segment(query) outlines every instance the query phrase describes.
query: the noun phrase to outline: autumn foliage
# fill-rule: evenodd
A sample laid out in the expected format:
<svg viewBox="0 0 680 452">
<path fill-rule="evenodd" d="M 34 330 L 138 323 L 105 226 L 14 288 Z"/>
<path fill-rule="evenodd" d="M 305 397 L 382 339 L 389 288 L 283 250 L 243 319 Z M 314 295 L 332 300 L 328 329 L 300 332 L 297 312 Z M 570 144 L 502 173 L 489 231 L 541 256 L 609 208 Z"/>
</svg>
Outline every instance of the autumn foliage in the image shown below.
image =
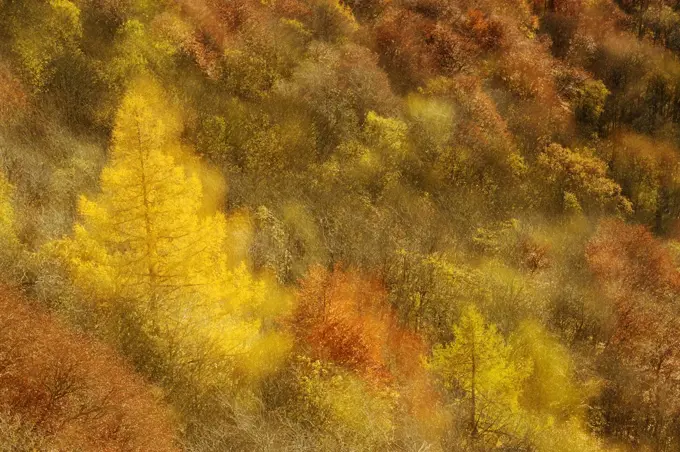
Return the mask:
<svg viewBox="0 0 680 452">
<path fill-rule="evenodd" d="M 28 302 L 15 292 L 3 287 L 0 291 L 0 354 L 1 358 L 0 391 L 0 408 L 18 419 L 23 429 L 43 437 L 50 450 L 117 451 L 164 451 L 175 450 L 175 427 L 171 413 L 158 399 L 158 393 L 109 349 L 84 335 L 71 331 L 64 325 Z M 20 449 L 27 445 L 15 444 Z"/>
<path fill-rule="evenodd" d="M 424 350 L 424 345 L 420 339 L 400 327 L 388 303 L 386 290 L 379 281 L 368 279 L 353 271 L 345 271 L 338 267 L 331 272 L 320 267 L 314 267 L 301 283 L 293 326 L 297 334 L 311 350 L 315 357 L 332 361 L 376 380 L 391 381 L 396 374 L 413 372 L 417 366 L 418 357 Z"/>
<path fill-rule="evenodd" d="M 665 365 L 676 366 L 680 357 L 680 351 L 677 347 L 677 338 L 680 333 L 680 324 L 677 320 L 676 298 L 680 293 L 680 272 L 668 251 L 643 226 L 629 226 L 617 221 L 609 221 L 602 224 L 597 234 L 590 243 L 587 252 L 588 261 L 592 270 L 616 309 L 617 319 L 612 341 L 626 349 L 632 358 L 647 361 L 644 365 L 661 370 Z"/>
<path fill-rule="evenodd" d="M 615 317 L 608 351 L 620 353 L 620 366 L 632 373 L 632 382 L 613 380 L 610 389 L 619 395 L 613 398 L 619 405 L 614 416 L 624 417 L 638 409 L 650 427 L 649 433 L 639 441 L 659 441 L 665 430 L 676 427 L 680 406 L 675 398 L 669 396 L 679 390 L 676 376 L 680 370 L 680 329 L 678 299 L 680 292 L 680 270 L 667 249 L 644 227 L 627 225 L 618 221 L 607 221 L 600 225 L 598 232 L 587 248 L 588 262 L 608 301 L 614 309 Z M 650 394 L 645 401 L 634 407 L 621 393 L 626 384 L 638 384 Z"/>
<path fill-rule="evenodd" d="M 0 289 L 0 319 L 0 449 L 16 450 L 365 451 L 675 452 L 680 449 L 680 2 L 629 0 L 0 0 Z"/>
</svg>

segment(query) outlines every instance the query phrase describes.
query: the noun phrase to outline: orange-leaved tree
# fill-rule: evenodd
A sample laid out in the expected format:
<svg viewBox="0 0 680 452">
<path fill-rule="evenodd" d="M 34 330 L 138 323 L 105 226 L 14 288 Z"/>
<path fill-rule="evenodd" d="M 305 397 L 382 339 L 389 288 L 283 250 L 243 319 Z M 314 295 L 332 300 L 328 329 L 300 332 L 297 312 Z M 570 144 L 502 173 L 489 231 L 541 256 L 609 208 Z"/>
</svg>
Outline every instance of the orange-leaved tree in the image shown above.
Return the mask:
<svg viewBox="0 0 680 452">
<path fill-rule="evenodd" d="M 124 450 L 165 451 L 176 450 L 175 428 L 170 411 L 158 401 L 153 389 L 107 347 L 73 331 L 63 324 L 22 299 L 21 295 L 0 286 L 0 422 L 4 424 L 0 429 L 0 440 L 3 450 L 47 450 L 120 451 Z"/>
<path fill-rule="evenodd" d="M 609 433 L 622 438 L 634 438 L 636 444 L 653 446 L 659 450 L 671 450 L 680 447 L 672 432 L 680 427 L 680 384 L 677 377 L 680 373 L 680 307 L 677 302 L 680 297 L 680 272 L 667 248 L 643 226 L 628 225 L 620 221 L 607 220 L 601 223 L 586 251 L 587 260 L 596 282 L 613 312 L 612 328 L 601 359 L 603 369 L 612 375 L 602 399 L 608 424 L 614 426 Z"/>
</svg>

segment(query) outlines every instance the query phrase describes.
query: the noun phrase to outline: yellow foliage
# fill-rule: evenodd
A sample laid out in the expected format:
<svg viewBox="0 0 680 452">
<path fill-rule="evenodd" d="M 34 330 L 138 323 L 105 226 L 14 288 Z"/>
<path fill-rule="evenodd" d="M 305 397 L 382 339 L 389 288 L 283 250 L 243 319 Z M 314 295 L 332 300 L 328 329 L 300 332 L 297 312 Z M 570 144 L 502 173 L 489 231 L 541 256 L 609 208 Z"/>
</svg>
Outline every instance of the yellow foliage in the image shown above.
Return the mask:
<svg viewBox="0 0 680 452">
<path fill-rule="evenodd" d="M 416 94 L 412 94 L 407 97 L 407 105 L 409 114 L 423 130 L 422 131 L 424 138 L 433 142 L 434 146 L 439 147 L 444 147 L 452 137 L 453 131 L 453 124 L 455 113 L 453 106 L 449 103 L 433 97 L 431 98 Z"/>
<path fill-rule="evenodd" d="M 574 451 L 585 452 L 598 452 L 606 450 L 599 439 L 593 435 L 587 432 L 586 427 L 576 419 L 571 419 L 566 422 L 559 425 L 555 425 L 540 432 L 536 437 L 535 442 L 536 450 L 540 452 L 570 452 Z"/>
<path fill-rule="evenodd" d="M 15 23 L 13 32 L 15 39 L 13 46 L 14 50 L 18 55 L 28 78 L 35 90 L 41 90 L 51 75 L 50 64 L 57 58 L 69 49 L 74 49 L 82 35 L 82 28 L 80 22 L 80 10 L 75 4 L 68 0 L 50 0 L 45 4 L 40 4 L 28 9 L 25 21 L 20 18 Z"/>
<path fill-rule="evenodd" d="M 568 419 L 582 412 L 586 405 L 588 398 L 594 396 L 597 386 L 594 381 L 581 385 L 575 380 L 574 367 L 569 350 L 563 346 L 538 323 L 531 321 L 524 321 L 513 335 L 511 340 L 515 355 L 533 362 L 533 370 L 525 385 L 521 398 L 522 403 L 527 409 L 547 414 L 558 419 Z"/>
<path fill-rule="evenodd" d="M 551 144 L 538 158 L 537 164 L 543 178 L 558 191 L 564 202 L 564 208 L 573 212 L 580 210 L 581 205 L 601 209 L 607 207 L 623 214 L 632 214 L 632 203 L 623 195 L 621 186 L 607 176 L 607 164 L 596 157 L 587 155 L 587 148 L 581 152 L 576 152 L 556 144 Z"/>
<path fill-rule="evenodd" d="M 472 437 L 494 435 L 511 428 L 508 421 L 517 415 L 520 409 L 519 400 L 524 380 L 530 375 L 532 366 L 531 361 L 523 359 L 514 359 L 511 347 L 506 344 L 494 325 L 489 325 L 474 306 L 470 305 L 464 312 L 458 324 L 453 327 L 455 341 L 445 346 L 436 346 L 428 366 L 442 381 L 445 387 L 454 393 L 462 394 L 462 398 L 469 406 L 469 426 Z"/>
<path fill-rule="evenodd" d="M 382 117 L 370 110 L 367 114 L 364 132 L 370 145 L 379 150 L 385 159 L 400 161 L 407 155 L 408 151 L 406 136 L 408 129 L 405 123 L 395 118 L 388 118 Z"/>
<path fill-rule="evenodd" d="M 3 173 L 0 171 L 0 241 L 3 247 L 8 243 L 12 243 L 16 241 L 15 230 L 15 214 L 12 199 L 14 191 L 14 187 L 7 181 Z"/>
<path fill-rule="evenodd" d="M 148 23 L 133 18 L 126 21 L 117 31 L 113 46 L 114 54 L 101 74 L 111 86 L 124 86 L 135 79 L 148 73 L 150 68 L 156 72 L 165 70 L 171 63 L 171 59 L 184 44 L 191 35 L 192 29 L 177 16 L 169 13 L 158 16 L 155 21 Z"/>
<path fill-rule="evenodd" d="M 243 264 L 233 268 L 227 254 L 227 221 L 221 213 L 202 215 L 203 189 L 199 177 L 177 163 L 179 124 L 178 115 L 162 101 L 163 95 L 152 82 L 142 82 L 126 94 L 117 115 L 109 164 L 101 174 L 101 193 L 91 199 L 82 196 L 79 204 L 80 222 L 75 226 L 73 236 L 49 245 L 66 263 L 76 285 L 91 297 L 92 301 L 119 299 L 135 300 L 146 321 L 147 331 L 175 364 L 194 363 L 197 356 L 210 355 L 215 362 L 224 362 L 226 356 L 232 361 L 257 346 L 262 356 L 263 319 L 280 314 L 284 297 L 265 281 L 256 279 Z M 201 378 L 219 385 L 220 366 L 205 366 L 218 372 L 213 376 L 204 368 Z M 271 341 L 284 355 L 289 347 L 284 339 L 276 340 Z M 269 367 L 278 351 L 270 350 L 262 364 Z"/>
<path fill-rule="evenodd" d="M 302 390 L 303 406 L 308 413 L 316 413 L 316 418 L 310 421 L 323 431 L 332 432 L 335 437 L 339 437 L 343 443 L 351 445 L 349 449 L 370 450 L 383 450 L 391 441 L 395 426 L 394 417 L 399 394 L 388 388 L 377 390 L 373 388 L 365 381 L 354 375 L 318 361 L 314 361 L 301 356 L 298 381 Z"/>
</svg>

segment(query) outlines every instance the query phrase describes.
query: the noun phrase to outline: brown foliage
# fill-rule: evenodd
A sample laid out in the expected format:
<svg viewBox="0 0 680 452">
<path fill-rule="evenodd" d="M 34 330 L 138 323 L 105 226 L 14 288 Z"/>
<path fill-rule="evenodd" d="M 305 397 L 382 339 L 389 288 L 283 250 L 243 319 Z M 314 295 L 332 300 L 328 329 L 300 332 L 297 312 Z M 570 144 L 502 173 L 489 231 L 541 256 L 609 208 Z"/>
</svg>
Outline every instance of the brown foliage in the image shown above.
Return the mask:
<svg viewBox="0 0 680 452">
<path fill-rule="evenodd" d="M 505 35 L 505 30 L 503 24 L 499 21 L 493 18 L 489 18 L 484 12 L 478 9 L 472 9 L 467 13 L 466 27 L 478 43 L 486 50 L 495 50 L 503 46 Z"/>
<path fill-rule="evenodd" d="M 428 51 L 426 42 L 436 26 L 433 22 L 411 11 L 404 10 L 390 9 L 382 15 L 375 29 L 375 39 L 382 66 L 387 70 L 397 88 L 406 90 L 423 84 L 432 75 L 434 68 L 432 58 Z"/>
<path fill-rule="evenodd" d="M 390 0 L 342 0 L 341 2 L 349 7 L 355 16 L 363 18 L 366 17 L 376 17 L 390 2 Z"/>
<path fill-rule="evenodd" d="M 69 331 L 64 325 L 25 303 L 18 295 L 4 288 L 0 288 L 0 402 L 0 406 L 19 418 L 22 424 L 46 438 L 60 450 L 103 451 L 164 451 L 175 450 L 173 426 L 168 411 L 157 402 L 150 387 L 117 358 L 111 351 L 82 335 Z"/>
<path fill-rule="evenodd" d="M 520 258 L 520 264 L 525 268 L 532 273 L 550 267 L 551 263 L 550 254 L 550 246 L 546 244 L 537 242 L 529 236 L 525 236 L 520 238 L 518 245 L 518 254 Z"/>
<path fill-rule="evenodd" d="M 453 75 L 460 72 L 469 66 L 474 56 L 478 54 L 478 46 L 471 40 L 461 34 L 454 31 L 445 24 L 437 24 L 426 41 L 429 47 L 425 51 L 429 52 L 433 60 L 435 70 L 439 73 L 445 75 Z"/>
<path fill-rule="evenodd" d="M 654 237 L 646 227 L 629 225 L 617 220 L 607 220 L 600 225 L 596 234 L 587 247 L 586 254 L 589 266 L 608 297 L 614 302 L 618 318 L 613 341 L 629 351 L 637 359 L 644 359 L 644 354 L 655 353 L 654 348 L 663 347 L 667 334 L 674 334 L 680 332 L 677 317 L 677 307 L 674 301 L 680 293 L 680 274 L 667 250 Z"/>
<path fill-rule="evenodd" d="M 533 9 L 538 13 L 552 12 L 567 16 L 576 16 L 583 11 L 583 2 L 580 0 L 533 0 Z"/>
</svg>

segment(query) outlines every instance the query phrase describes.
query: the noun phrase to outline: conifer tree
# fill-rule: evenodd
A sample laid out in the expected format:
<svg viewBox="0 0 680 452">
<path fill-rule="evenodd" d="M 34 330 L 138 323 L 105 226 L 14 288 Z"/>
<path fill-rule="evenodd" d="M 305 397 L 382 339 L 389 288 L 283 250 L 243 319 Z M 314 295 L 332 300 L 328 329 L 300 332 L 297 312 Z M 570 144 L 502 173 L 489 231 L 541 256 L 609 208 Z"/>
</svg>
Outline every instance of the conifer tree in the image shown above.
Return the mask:
<svg viewBox="0 0 680 452">
<path fill-rule="evenodd" d="M 179 119 L 171 108 L 162 101 L 164 94 L 152 81 L 141 81 L 125 95 L 117 115 L 109 161 L 101 176 L 101 193 L 91 198 L 82 197 L 79 204 L 80 220 L 75 226 L 73 237 L 49 244 L 65 261 L 76 286 L 94 301 L 104 304 L 125 300 L 131 301 L 145 335 L 152 340 L 154 350 L 165 358 L 166 373 L 177 374 L 173 369 L 184 368 L 182 372 L 200 375 L 200 379 L 214 382 L 224 364 L 256 347 L 263 318 L 277 311 L 264 306 L 271 294 L 268 284 L 253 277 L 243 263 L 235 268 L 229 266 L 227 251 L 227 226 L 223 214 L 202 215 L 203 191 L 198 174 L 190 174 L 179 162 Z M 169 375 L 153 375 L 164 379 Z"/>
<path fill-rule="evenodd" d="M 14 227 L 15 213 L 11 200 L 14 188 L 12 186 L 6 179 L 3 173 L 0 172 L 0 241 L 3 243 L 15 242 L 15 232 Z"/>
<path fill-rule="evenodd" d="M 442 380 L 446 388 L 459 395 L 468 414 L 470 439 L 474 442 L 502 432 L 507 434 L 513 430 L 518 410 L 522 384 L 530 372 L 532 366 L 527 361 L 513 361 L 510 349 L 494 325 L 487 325 L 483 317 L 474 306 L 469 306 L 464 312 L 458 324 L 453 327 L 455 340 L 447 345 L 435 348 L 429 366 Z"/>
</svg>

